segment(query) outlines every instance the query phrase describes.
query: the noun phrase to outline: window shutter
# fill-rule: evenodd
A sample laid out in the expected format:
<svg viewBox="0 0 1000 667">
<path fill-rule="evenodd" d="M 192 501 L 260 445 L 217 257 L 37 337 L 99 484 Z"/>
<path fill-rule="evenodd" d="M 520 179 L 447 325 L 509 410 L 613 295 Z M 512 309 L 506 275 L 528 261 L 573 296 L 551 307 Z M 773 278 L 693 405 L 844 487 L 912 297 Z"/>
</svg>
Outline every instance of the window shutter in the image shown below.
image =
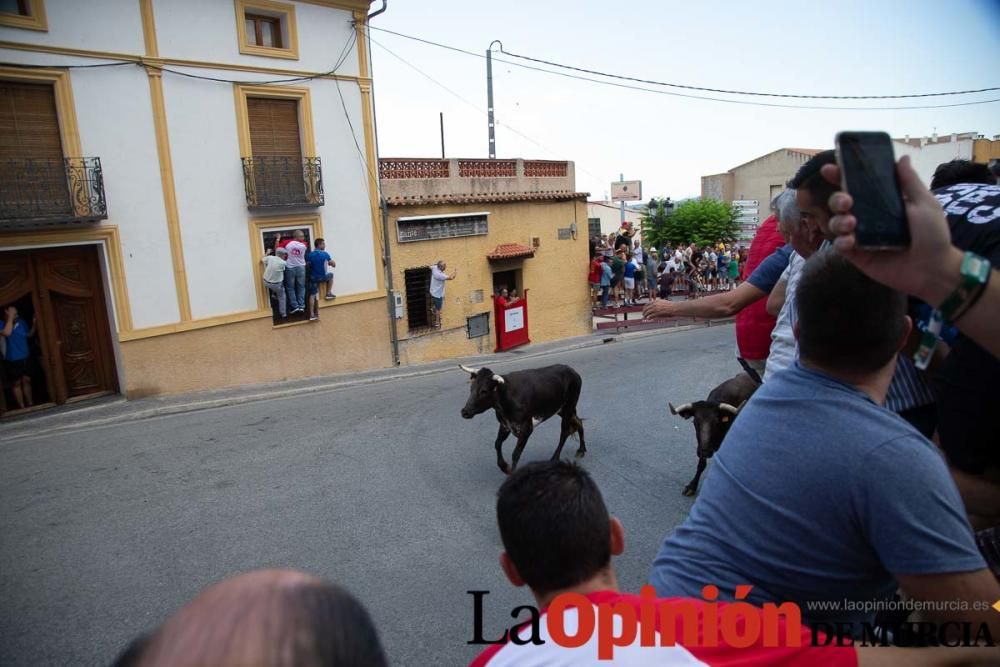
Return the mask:
<svg viewBox="0 0 1000 667">
<path fill-rule="evenodd" d="M 0 81 L 0 158 L 63 158 L 63 154 L 54 91 L 52 85 L 17 83 Z"/>
<path fill-rule="evenodd" d="M 298 100 L 257 98 L 250 97 L 247 101 L 248 116 L 252 155 L 256 157 L 286 157 L 302 160 L 301 144 L 298 120 Z"/>
</svg>

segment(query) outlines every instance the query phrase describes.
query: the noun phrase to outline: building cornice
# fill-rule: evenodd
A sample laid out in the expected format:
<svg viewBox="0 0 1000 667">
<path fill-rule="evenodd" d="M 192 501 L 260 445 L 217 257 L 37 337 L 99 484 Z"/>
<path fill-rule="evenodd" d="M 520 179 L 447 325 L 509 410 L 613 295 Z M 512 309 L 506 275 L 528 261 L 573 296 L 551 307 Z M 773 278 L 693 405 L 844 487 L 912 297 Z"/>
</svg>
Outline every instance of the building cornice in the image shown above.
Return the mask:
<svg viewBox="0 0 1000 667">
<path fill-rule="evenodd" d="M 184 67 L 265 74 L 284 75 L 295 77 L 313 77 L 325 79 L 335 79 L 343 81 L 370 82 L 371 78 L 351 75 L 335 74 L 280 68 L 251 66 L 234 63 L 226 63 L 180 59 L 167 57 L 153 58 L 135 54 L 116 52 L 110 52 L 16 42 L 0 41 L 0 50 L 9 49 L 108 60 L 128 61 L 153 65 L 169 65 Z M 254 84 L 249 80 L 247 84 Z"/>
</svg>

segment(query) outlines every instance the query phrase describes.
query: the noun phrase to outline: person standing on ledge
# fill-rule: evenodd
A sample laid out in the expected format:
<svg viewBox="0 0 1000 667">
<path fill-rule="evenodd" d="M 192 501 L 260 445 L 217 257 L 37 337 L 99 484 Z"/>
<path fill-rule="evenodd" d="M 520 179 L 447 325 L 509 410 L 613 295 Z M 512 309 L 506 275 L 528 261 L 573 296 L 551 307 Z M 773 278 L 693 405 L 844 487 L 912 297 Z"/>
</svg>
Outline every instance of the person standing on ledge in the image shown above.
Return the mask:
<svg viewBox="0 0 1000 667">
<path fill-rule="evenodd" d="M 446 274 L 446 264 L 443 260 L 439 260 L 431 269 L 430 294 L 434 304 L 434 309 L 435 321 L 433 326 L 436 328 L 441 328 L 441 311 L 443 307 L 446 280 L 454 280 L 458 272 L 453 272 L 450 276 Z"/>
</svg>

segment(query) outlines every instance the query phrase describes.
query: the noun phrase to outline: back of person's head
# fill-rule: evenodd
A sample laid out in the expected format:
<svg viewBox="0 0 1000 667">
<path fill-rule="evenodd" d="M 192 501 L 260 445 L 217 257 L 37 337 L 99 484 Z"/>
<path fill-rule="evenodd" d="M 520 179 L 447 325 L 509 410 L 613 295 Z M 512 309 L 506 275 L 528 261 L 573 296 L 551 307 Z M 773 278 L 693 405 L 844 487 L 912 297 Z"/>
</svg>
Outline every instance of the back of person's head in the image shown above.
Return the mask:
<svg viewBox="0 0 1000 667">
<path fill-rule="evenodd" d="M 305 234 L 304 233 L 301 229 L 298 229 L 293 232 L 293 238 L 300 241 L 304 239 L 305 238 Z"/>
<path fill-rule="evenodd" d="M 497 515 L 500 532 L 505 551 L 525 583 L 534 591 L 541 594 L 567 589 L 590 579 L 609 566 L 611 557 L 611 540 L 610 517 L 601 494 L 594 481 L 584 469 L 572 463 L 561 461 L 531 463 L 521 467 L 505 481 L 498 491 Z"/>
<path fill-rule="evenodd" d="M 829 198 L 839 187 L 827 181 L 821 174 L 821 168 L 828 164 L 836 164 L 836 156 L 834 150 L 826 150 L 818 153 L 812 157 L 801 166 L 793 178 L 787 183 L 787 187 L 796 190 L 804 190 L 809 193 L 814 203 L 826 208 Z"/>
<path fill-rule="evenodd" d="M 955 159 L 950 161 L 939 164 L 934 173 L 930 185 L 930 189 L 934 190 L 952 185 L 967 183 L 995 185 L 997 181 L 996 177 L 992 174 L 988 165 L 976 163 L 966 159 Z"/>
<path fill-rule="evenodd" d="M 835 369 L 855 373 L 871 373 L 884 367 L 897 353 L 909 328 L 906 312 L 906 300 L 904 295 L 869 278 L 838 253 L 828 249 L 816 253 L 806 261 L 797 288 L 795 302 L 797 310 L 796 333 L 801 360 L 827 369 Z"/>
<path fill-rule="evenodd" d="M 228 579 L 207 589 L 167 620 L 154 634 L 130 647 L 127 664 L 148 667 L 175 665 L 212 665 L 218 667 L 250 665 L 267 665 L 273 667 L 379 667 L 387 664 L 374 624 L 363 606 L 350 594 L 334 585 L 301 572 L 289 570 L 259 570 Z"/>
</svg>

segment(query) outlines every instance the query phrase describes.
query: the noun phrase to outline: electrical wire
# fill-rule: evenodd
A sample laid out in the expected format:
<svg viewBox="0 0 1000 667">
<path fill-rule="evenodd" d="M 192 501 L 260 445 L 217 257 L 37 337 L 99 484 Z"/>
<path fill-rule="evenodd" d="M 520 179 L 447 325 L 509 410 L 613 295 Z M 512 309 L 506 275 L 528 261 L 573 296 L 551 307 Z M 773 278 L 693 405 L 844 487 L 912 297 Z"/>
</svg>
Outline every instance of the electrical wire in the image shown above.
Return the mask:
<svg viewBox="0 0 1000 667">
<path fill-rule="evenodd" d="M 848 100 L 870 100 L 922 98 L 971 94 L 998 91 L 1000 87 L 993 87 L 956 91 L 909 94 L 885 95 L 817 95 L 782 93 L 775 93 L 721 89 L 658 81 L 625 76 L 560 63 L 513 53 L 506 50 L 500 42 L 500 52 L 508 56 L 537 63 L 599 76 L 653 85 L 706 92 L 736 95 L 807 99 Z"/>
<path fill-rule="evenodd" d="M 452 95 L 481 114 L 488 117 L 488 112 L 423 71 L 412 63 L 398 55 L 374 39 L 369 36 L 370 41 L 395 58 Z M 551 156 L 556 156 L 557 152 L 548 147 L 499 119 L 494 119 L 495 124 L 505 128 L 520 137 L 540 148 Z M 591 172 L 581 165 L 577 165 L 581 171 L 596 179 L 604 178 Z"/>
<path fill-rule="evenodd" d="M 629 84 L 606 81 L 528 65 L 514 61 L 493 57 L 493 61 L 544 73 L 613 87 L 635 90 L 669 96 L 742 105 L 809 110 L 839 110 L 862 111 L 899 110 L 912 110 L 946 108 L 962 106 L 968 106 L 1000 102 L 1000 98 L 938 105 L 883 106 L 874 107 L 842 106 L 801 105 L 773 103 L 695 95 L 643 87 Z M 429 45 L 475 57 L 485 59 L 485 55 L 448 45 L 382 28 L 369 26 L 373 29 Z"/>
</svg>

